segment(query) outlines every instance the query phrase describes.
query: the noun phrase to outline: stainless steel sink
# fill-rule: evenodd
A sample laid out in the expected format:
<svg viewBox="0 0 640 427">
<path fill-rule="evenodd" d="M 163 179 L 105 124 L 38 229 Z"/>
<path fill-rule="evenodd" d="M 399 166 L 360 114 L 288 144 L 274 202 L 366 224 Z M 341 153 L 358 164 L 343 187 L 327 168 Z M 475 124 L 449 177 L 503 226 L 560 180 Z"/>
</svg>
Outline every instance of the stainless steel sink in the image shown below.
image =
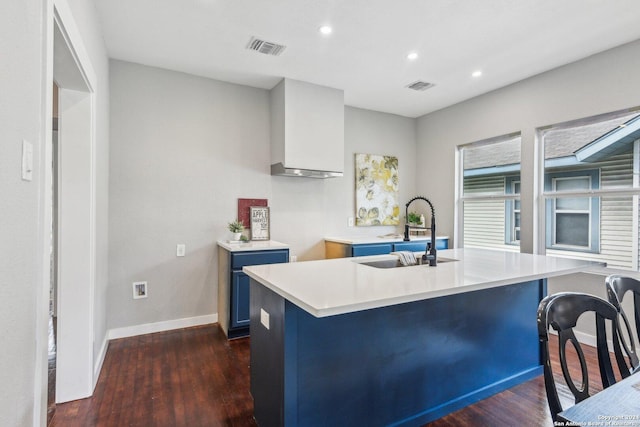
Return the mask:
<svg viewBox="0 0 640 427">
<path fill-rule="evenodd" d="M 400 263 L 399 259 L 388 259 L 375 261 L 363 262 L 359 262 L 359 264 L 377 268 L 388 269 L 388 268 L 409 267 L 419 266 L 423 264 L 421 258 L 418 258 L 418 264 L 411 266 L 406 266 Z M 438 257 L 437 262 L 438 264 L 443 263 L 459 261 L 455 259 L 443 258 Z M 423 266 L 429 266 L 427 261 Z"/>
</svg>

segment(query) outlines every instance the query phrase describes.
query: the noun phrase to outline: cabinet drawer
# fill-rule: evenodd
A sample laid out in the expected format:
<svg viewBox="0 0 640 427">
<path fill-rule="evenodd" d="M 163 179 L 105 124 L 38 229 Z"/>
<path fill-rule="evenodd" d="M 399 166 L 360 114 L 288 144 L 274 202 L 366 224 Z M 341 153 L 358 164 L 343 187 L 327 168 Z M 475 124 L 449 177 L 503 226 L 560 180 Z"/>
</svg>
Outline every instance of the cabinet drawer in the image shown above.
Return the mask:
<svg viewBox="0 0 640 427">
<path fill-rule="evenodd" d="M 439 250 L 449 249 L 448 239 L 436 239 L 436 249 Z"/>
<path fill-rule="evenodd" d="M 394 244 L 394 251 L 405 251 L 422 252 L 426 250 L 427 242 L 425 241 L 419 241 L 417 242 L 403 242 Z M 448 239 L 436 239 L 436 249 L 441 250 L 448 249 Z"/>
<path fill-rule="evenodd" d="M 394 243 L 394 251 L 404 251 L 423 252 L 426 250 L 427 242 L 425 241 L 421 241 L 417 242 L 412 242 Z"/>
<path fill-rule="evenodd" d="M 288 262 L 289 256 L 288 250 L 270 250 L 266 251 L 254 251 L 239 253 L 231 253 L 231 268 L 235 270 L 241 269 L 243 266 L 267 264 L 278 263 L 284 263 Z"/>
<path fill-rule="evenodd" d="M 355 257 L 361 256 L 372 255 L 389 254 L 392 250 L 392 243 L 388 243 L 384 244 L 374 244 L 352 245 L 352 256 Z"/>
</svg>

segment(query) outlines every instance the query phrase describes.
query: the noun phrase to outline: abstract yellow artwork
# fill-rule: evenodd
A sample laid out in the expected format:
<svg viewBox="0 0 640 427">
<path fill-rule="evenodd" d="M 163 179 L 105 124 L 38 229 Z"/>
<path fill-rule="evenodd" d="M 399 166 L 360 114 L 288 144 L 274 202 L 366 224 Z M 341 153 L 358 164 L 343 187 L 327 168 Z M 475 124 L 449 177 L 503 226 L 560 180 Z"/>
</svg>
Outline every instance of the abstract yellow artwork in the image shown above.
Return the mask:
<svg viewBox="0 0 640 427">
<path fill-rule="evenodd" d="M 356 153 L 355 158 L 356 210 L 356 226 L 399 225 L 400 208 L 398 202 L 398 186 L 399 182 L 398 173 L 398 157 L 391 156 L 367 154 Z"/>
</svg>

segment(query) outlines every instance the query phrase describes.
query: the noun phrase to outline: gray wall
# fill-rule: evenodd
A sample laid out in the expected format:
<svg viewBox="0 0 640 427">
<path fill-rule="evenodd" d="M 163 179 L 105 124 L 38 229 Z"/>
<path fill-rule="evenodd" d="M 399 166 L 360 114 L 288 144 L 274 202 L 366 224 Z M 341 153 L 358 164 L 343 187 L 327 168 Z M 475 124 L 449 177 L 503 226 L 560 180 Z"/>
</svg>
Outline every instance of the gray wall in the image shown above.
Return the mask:
<svg viewBox="0 0 640 427">
<path fill-rule="evenodd" d="M 291 244 L 291 253 L 300 260 L 324 258 L 323 236 L 329 235 L 365 234 L 376 235 L 395 231 L 395 227 L 347 228 L 347 218 L 355 212 L 353 164 L 355 151 L 399 156 L 403 201 L 413 195 L 415 186 L 415 120 L 353 108 L 345 108 L 345 174 L 343 178 L 324 180 L 270 176 L 269 117 L 269 91 L 262 90 L 115 60 L 111 64 L 111 170 L 110 179 L 108 328 L 119 328 L 214 314 L 217 310 L 217 239 L 227 238 L 226 224 L 237 216 L 237 198 L 268 198 L 271 209 L 271 235 L 273 239 Z M 147 299 L 132 300 L 131 282 L 148 280 L 149 292 Z M 184 258 L 175 257 L 176 243 L 186 243 L 188 252 Z"/>
<path fill-rule="evenodd" d="M 41 31 L 43 23 L 41 1 L 26 0 L 3 5 L 3 12 L 0 17 L 0 49 L 3 58 L 0 67 L 0 91 L 2 98 L 0 105 L 0 230 L 0 320 L 3 351 L 0 357 L 0 425 L 30 426 L 33 418 L 35 359 L 36 314 L 38 289 L 38 225 L 39 221 L 38 196 L 42 167 L 39 163 L 42 146 L 43 121 L 41 84 L 43 76 Z M 33 182 L 21 182 L 21 152 L 23 138 L 34 144 L 35 173 Z"/>
<path fill-rule="evenodd" d="M 521 251 L 533 253 L 534 228 L 533 217 L 535 138 L 536 128 L 632 107 L 640 105 L 640 81 L 637 76 L 640 65 L 640 41 L 636 41 L 526 80 L 422 117 L 418 119 L 418 144 L 417 149 L 419 162 L 427 166 L 417 171 L 418 189 L 431 196 L 441 211 L 450 212 L 450 216 L 438 217 L 440 233 L 452 235 L 454 228 L 455 188 L 455 152 L 458 145 L 516 132 L 522 131 L 522 155 L 522 202 Z M 549 280 L 549 292 L 580 291 L 604 296 L 604 276 L 578 274 Z M 578 327 L 584 334 L 593 335 L 593 327 L 583 322 Z"/>
<path fill-rule="evenodd" d="M 0 91 L 2 98 L 0 105 L 0 212 L 0 315 L 3 351 L 0 357 L 0 425 L 15 426 L 37 425 L 46 420 L 46 355 L 37 351 L 43 344 L 46 349 L 46 302 L 41 298 L 48 293 L 48 273 L 43 272 L 43 261 L 46 257 L 40 237 L 49 229 L 43 212 L 48 201 L 44 199 L 44 176 L 51 168 L 43 160 L 46 148 L 46 134 L 50 132 L 51 124 L 45 116 L 45 90 L 49 85 L 45 52 L 49 45 L 43 37 L 53 18 L 46 6 L 49 2 L 26 0 L 17 2 L 5 2 L 0 19 L 0 50 L 3 58 L 0 65 Z M 98 293 L 106 288 L 107 259 L 106 220 L 108 159 L 107 108 L 108 103 L 107 60 L 92 3 L 76 0 L 69 0 L 68 4 L 79 26 L 104 94 L 97 98 L 97 147 L 99 159 L 97 165 L 97 236 L 100 244 L 97 249 L 96 320 L 96 342 L 102 342 L 106 332 L 105 322 L 106 304 Z M 34 176 L 31 182 L 21 181 L 21 146 L 24 138 L 34 145 Z M 34 414 L 35 401 L 45 403 L 40 414 Z M 44 385 L 43 395 L 35 395 L 37 383 Z M 45 366 L 43 373 L 37 365 Z M 45 343 L 40 342 L 44 333 Z"/>
<path fill-rule="evenodd" d="M 639 105 L 640 82 L 637 71 L 640 67 L 640 40 L 548 72 L 422 117 L 418 119 L 418 160 L 425 167 L 418 170 L 418 190 L 433 198 L 436 208 L 452 214 L 438 219 L 440 233 L 452 235 L 454 228 L 454 210 L 455 152 L 458 145 L 516 132 L 522 131 L 522 210 L 521 247 L 523 252 L 533 252 L 533 217 L 535 138 L 535 129 L 544 126 L 632 107 Z"/>
</svg>

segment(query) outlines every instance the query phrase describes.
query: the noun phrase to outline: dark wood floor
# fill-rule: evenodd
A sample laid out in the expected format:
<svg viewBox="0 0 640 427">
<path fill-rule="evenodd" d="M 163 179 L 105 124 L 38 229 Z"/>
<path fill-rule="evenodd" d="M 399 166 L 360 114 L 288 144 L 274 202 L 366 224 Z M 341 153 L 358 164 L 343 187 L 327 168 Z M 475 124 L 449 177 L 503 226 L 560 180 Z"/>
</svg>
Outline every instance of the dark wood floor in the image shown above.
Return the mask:
<svg viewBox="0 0 640 427">
<path fill-rule="evenodd" d="M 159 333 L 111 341 L 94 395 L 90 398 L 57 405 L 49 425 L 57 427 L 88 426 L 254 426 L 252 399 L 249 390 L 249 338 L 227 341 L 217 324 Z M 529 426 L 536 427 L 553 425 L 547 406 L 543 379 L 541 376 L 428 424 L 431 427 L 458 426 Z M 596 361 L 595 351 L 587 347 L 587 360 L 592 366 Z M 596 378 L 597 372 L 592 372 L 591 379 Z M 598 390 L 598 384 L 591 383 Z"/>
</svg>

